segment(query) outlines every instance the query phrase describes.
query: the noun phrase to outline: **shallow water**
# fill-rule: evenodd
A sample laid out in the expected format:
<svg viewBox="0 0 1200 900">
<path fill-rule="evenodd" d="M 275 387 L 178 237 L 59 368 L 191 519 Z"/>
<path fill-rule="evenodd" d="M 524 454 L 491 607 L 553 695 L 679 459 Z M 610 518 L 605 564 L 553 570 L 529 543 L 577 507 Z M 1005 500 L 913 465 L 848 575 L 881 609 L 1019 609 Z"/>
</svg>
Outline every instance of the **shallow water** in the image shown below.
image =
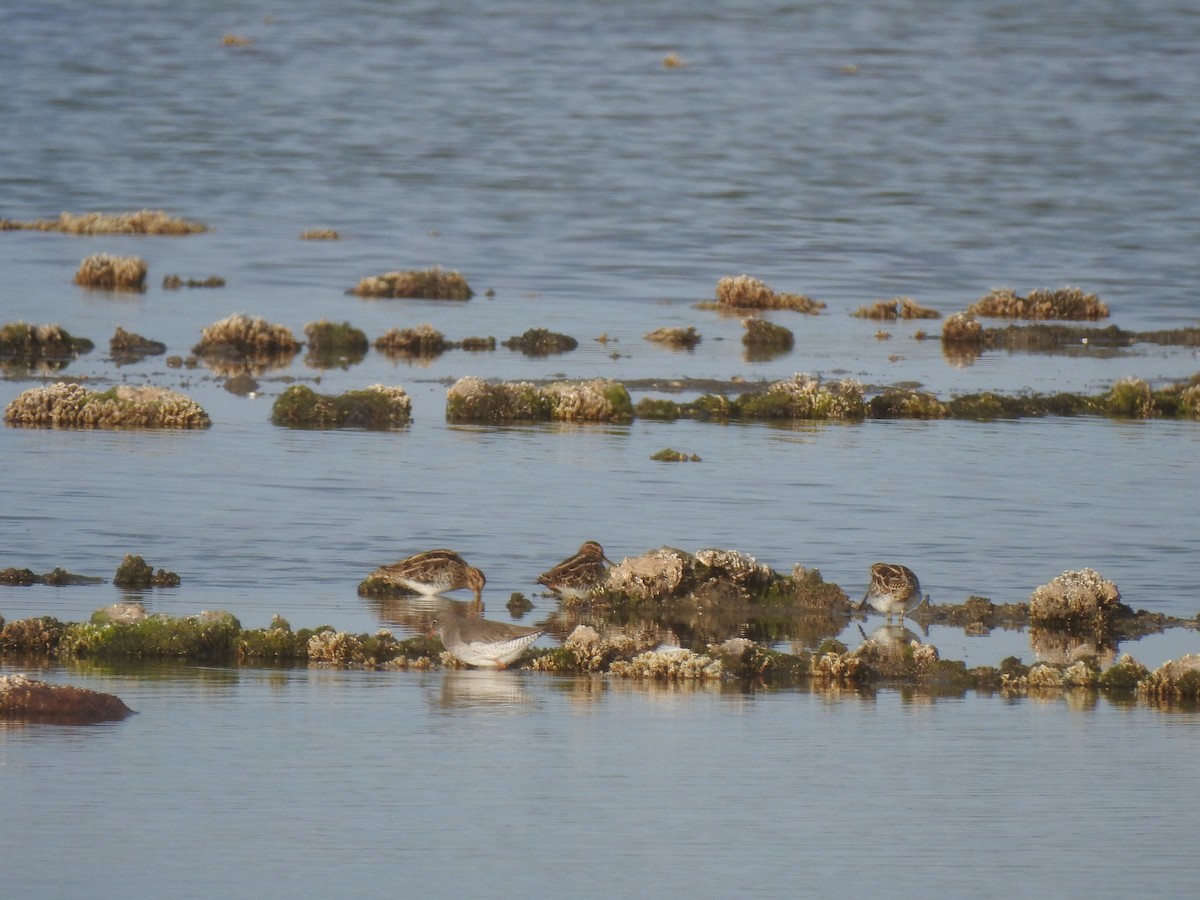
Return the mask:
<svg viewBox="0 0 1200 900">
<path fill-rule="evenodd" d="M 792 427 L 637 421 L 626 427 L 448 427 L 444 388 L 456 378 L 775 379 L 803 372 L 876 384 L 915 382 L 942 396 L 981 390 L 1100 392 L 1120 377 L 1178 381 L 1200 370 L 1195 350 L 1141 344 L 1120 353 L 987 354 L 966 365 L 912 334 L 938 323 L 875 324 L 848 313 L 899 293 L 950 314 L 995 288 L 1080 286 L 1104 298 L 1125 330 L 1178 328 L 1197 324 L 1200 23 L 1187 5 L 1078 3 L 1068 8 L 907 0 L 848 11 L 844 4 L 416 3 L 168 4 L 147 1 L 1 9 L 0 218 L 161 207 L 213 229 L 186 239 L 0 232 L 2 321 L 55 322 L 98 345 L 60 373 L 97 387 L 146 382 L 186 390 L 215 421 L 203 434 L 0 431 L 0 564 L 101 576 L 98 586 L 0 588 L 0 615 L 77 619 L 126 596 L 107 582 L 126 551 L 182 575 L 182 587 L 143 595 L 150 610 L 182 615 L 219 607 L 260 628 L 277 612 L 299 627 L 410 633 L 407 623 L 354 592 L 375 566 L 433 546 L 453 546 L 488 574 L 488 616 L 502 619 L 511 592 L 528 593 L 538 622 L 555 611 L 533 579 L 591 537 L 617 559 L 661 546 L 738 548 L 783 572 L 800 562 L 861 597 L 870 563 L 884 558 L 912 565 L 935 602 L 1019 601 L 1064 570 L 1092 566 L 1117 583 L 1130 606 L 1188 618 L 1200 611 L 1193 570 L 1200 433 L 1195 423 L 1047 419 L 1016 422 L 880 422 Z M 44 677 L 116 692 L 140 713 L 122 724 L 90 729 L 0 725 L 2 880 L 23 895 L 126 894 L 131 881 L 162 894 L 429 893 L 776 893 L 802 886 L 848 894 L 1182 895 L 1193 880 L 1195 714 L 1072 700 L 738 693 L 501 673 L 375 673 L 181 668 L 51 668 Z M 238 311 L 300 330 L 315 319 L 347 320 L 371 337 L 428 321 L 452 339 L 546 327 L 577 337 L 579 350 L 550 358 L 452 352 L 424 365 L 397 364 L 374 352 L 348 369 L 316 370 L 303 360 L 261 376 L 255 397 L 234 396 L 208 369 L 169 369 L 161 357 L 118 369 L 105 348 L 117 325 L 187 354 L 204 327 Z M 297 378 L 329 394 L 384 381 L 413 395 L 414 424 L 398 433 L 292 432 L 268 424 L 273 398 Z M 695 308 L 721 277 L 745 272 L 827 303 L 824 315 L 770 314 L 796 333 L 794 351 L 764 363 L 744 359 L 739 319 Z M 468 303 L 360 300 L 343 293 L 365 275 L 438 265 L 462 271 L 479 295 Z M 99 251 L 146 258 L 149 290 L 137 296 L 84 291 L 71 284 L 81 259 Z M 937 627 L 925 638 L 971 666 L 1037 654 L 1026 632 L 975 637 Z M 1177 630 L 1120 647 L 1150 666 L 1198 649 L 1195 632 Z M 671 352 L 641 337 L 662 326 L 695 326 L 704 339 L 693 352 Z M 221 290 L 162 290 L 169 274 L 227 279 Z M 0 381 L 0 404 L 39 381 L 12 374 Z M 668 445 L 703 458 L 685 465 L 649 460 Z M 336 227 L 340 242 L 298 241 L 303 229 Z M 247 47 L 222 47 L 226 32 L 251 38 Z"/>
</svg>

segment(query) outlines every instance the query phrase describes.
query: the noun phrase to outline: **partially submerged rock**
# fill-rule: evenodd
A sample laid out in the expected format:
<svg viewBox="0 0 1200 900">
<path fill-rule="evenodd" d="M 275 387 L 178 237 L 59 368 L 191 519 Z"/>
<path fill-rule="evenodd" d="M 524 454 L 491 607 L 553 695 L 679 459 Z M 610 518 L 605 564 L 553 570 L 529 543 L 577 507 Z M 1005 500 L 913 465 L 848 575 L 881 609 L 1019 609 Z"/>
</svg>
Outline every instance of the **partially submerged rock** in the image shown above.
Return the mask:
<svg viewBox="0 0 1200 900">
<path fill-rule="evenodd" d="M 354 327 L 348 322 L 335 323 L 326 319 L 305 324 L 304 331 L 308 339 L 307 344 L 306 364 L 319 368 L 343 367 L 360 362 L 365 356 L 369 348 L 369 342 L 364 332 Z"/>
<path fill-rule="evenodd" d="M 675 348 L 691 349 L 701 342 L 701 337 L 693 325 L 685 327 L 663 327 L 643 335 L 646 340 Z"/>
<path fill-rule="evenodd" d="M 138 334 L 129 332 L 118 326 L 109 343 L 110 353 L 115 364 L 119 366 L 139 362 L 148 356 L 164 354 L 167 348 L 164 343 L 148 339 Z"/>
<path fill-rule="evenodd" d="M 253 317 L 243 314 L 234 314 L 203 329 L 200 341 L 191 351 L 219 374 L 233 375 L 245 372 L 260 374 L 270 368 L 287 366 L 301 346 L 290 329 L 282 325 L 269 323 L 261 317 Z"/>
<path fill-rule="evenodd" d="M 449 348 L 444 334 L 429 324 L 422 324 L 412 328 L 392 328 L 375 341 L 375 349 L 389 356 L 396 357 L 434 357 Z"/>
<path fill-rule="evenodd" d="M 225 279 L 214 275 L 204 279 L 189 278 L 185 280 L 177 274 L 170 274 L 163 277 L 162 286 L 163 290 L 176 290 L 186 287 L 190 289 L 195 288 L 218 288 L 226 286 Z"/>
<path fill-rule="evenodd" d="M 426 270 L 395 271 L 364 278 L 348 293 L 365 298 L 416 298 L 440 300 L 469 300 L 474 293 L 463 276 L 456 271 L 444 271 L 440 266 Z"/>
<path fill-rule="evenodd" d="M 736 277 L 725 277 L 719 280 L 716 290 L 717 306 L 733 309 L 786 309 L 814 315 L 824 308 L 825 304 L 800 294 L 778 293 L 759 279 L 744 274 Z"/>
<path fill-rule="evenodd" d="M 325 395 L 317 393 L 307 386 L 297 384 L 287 388 L 276 401 L 272 409 L 272 423 L 279 426 L 295 428 L 361 428 L 373 430 L 389 430 L 407 425 L 411 420 L 411 400 L 402 386 L 373 385 L 361 390 L 352 390 L 340 395 Z"/>
<path fill-rule="evenodd" d="M 104 253 L 84 258 L 74 278 L 74 282 L 81 287 L 98 290 L 144 292 L 148 267 L 144 260 L 137 257 L 119 257 Z"/>
<path fill-rule="evenodd" d="M 70 685 L 56 685 L 17 674 L 0 676 L 0 718 L 77 725 L 120 720 L 132 714 L 132 710 L 116 696 Z"/>
<path fill-rule="evenodd" d="M 208 414 L 187 396 L 160 387 L 120 385 L 103 392 L 93 392 L 77 384 L 60 382 L 56 384 L 27 390 L 12 400 L 5 411 L 5 422 L 10 425 L 26 427 L 125 428 L 207 428 L 212 424 Z"/>
<path fill-rule="evenodd" d="M 172 216 L 161 210 L 144 209 L 139 211 L 117 214 L 94 212 L 77 215 L 70 212 L 62 212 L 57 219 L 20 222 L 0 218 L 0 231 L 17 229 L 60 232 L 78 235 L 123 234 L 154 235 L 184 235 L 205 232 L 208 228 L 200 223 L 192 222 Z"/>
<path fill-rule="evenodd" d="M 862 307 L 851 314 L 856 317 L 882 321 L 894 321 L 900 319 L 908 320 L 913 319 L 935 319 L 940 317 L 940 313 L 936 310 L 921 306 L 905 295 L 887 300 L 880 300 L 869 306 Z"/>
<path fill-rule="evenodd" d="M 1091 568 L 1075 571 L 1068 571 L 1034 590 L 1029 600 L 1031 623 L 1046 626 L 1055 625 L 1065 628 L 1079 628 L 1102 631 L 1108 629 L 1119 612 L 1126 608 L 1120 603 L 1121 595 L 1115 583 L 1104 578 Z"/>
<path fill-rule="evenodd" d="M 1024 298 L 1010 289 L 995 289 L 970 306 L 967 311 L 980 316 L 1023 319 L 1096 320 L 1107 318 L 1109 314 L 1108 306 L 1093 294 L 1087 294 L 1080 287 L 1067 287 L 1051 290 L 1034 289 Z"/>
<path fill-rule="evenodd" d="M 20 360 L 30 363 L 45 359 L 72 359 L 95 348 L 93 342 L 85 338 L 75 338 L 58 324 L 35 325 L 22 322 L 11 322 L 0 326 L 0 360 Z"/>
<path fill-rule="evenodd" d="M 1200 700 L 1200 655 L 1190 654 L 1165 663 L 1153 672 L 1146 675 L 1137 685 L 1138 695 L 1159 700 L 1184 700 L 1195 701 Z"/>
<path fill-rule="evenodd" d="M 156 571 L 139 555 L 126 554 L 114 575 L 113 584 L 124 589 L 141 589 L 151 587 L 178 587 L 182 580 L 176 573 L 167 571 L 161 568 Z"/>
<path fill-rule="evenodd" d="M 632 417 L 633 407 L 627 391 L 620 383 L 601 379 L 579 382 L 558 382 L 540 386 L 527 382 L 488 382 L 476 377 L 466 377 L 455 383 L 447 392 L 446 419 L 453 423 L 496 424 L 500 423 L 552 421 L 571 422 L 628 422 Z"/>
<path fill-rule="evenodd" d="M 653 461 L 680 462 L 698 462 L 702 459 L 696 454 L 689 454 L 669 448 L 665 448 L 650 456 Z"/>
<path fill-rule="evenodd" d="M 333 229 L 307 229 L 300 234 L 300 240 L 340 240 L 340 233 Z"/>
<path fill-rule="evenodd" d="M 512 336 L 501 344 L 508 349 L 515 350 L 532 357 L 542 357 L 571 351 L 577 348 L 578 342 L 575 338 L 543 328 L 534 328 L 528 330 L 519 336 Z"/>
<path fill-rule="evenodd" d="M 794 338 L 793 332 L 785 327 L 755 316 L 743 319 L 742 324 L 745 330 L 742 341 L 747 350 L 748 361 L 765 361 L 787 352 L 793 348 Z"/>
</svg>

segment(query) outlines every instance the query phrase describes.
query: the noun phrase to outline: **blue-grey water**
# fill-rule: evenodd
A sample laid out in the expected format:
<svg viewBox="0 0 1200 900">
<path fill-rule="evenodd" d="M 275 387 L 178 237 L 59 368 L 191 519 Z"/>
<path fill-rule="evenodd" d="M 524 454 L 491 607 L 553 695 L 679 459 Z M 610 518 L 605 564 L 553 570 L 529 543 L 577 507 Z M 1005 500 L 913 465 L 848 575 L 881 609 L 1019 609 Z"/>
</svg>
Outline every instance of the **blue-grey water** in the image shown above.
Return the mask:
<svg viewBox="0 0 1200 900">
<path fill-rule="evenodd" d="M 1200 612 L 1195 576 L 1200 426 L 1190 421 L 874 422 L 789 428 L 638 421 L 627 427 L 448 427 L 444 389 L 456 378 L 776 379 L 800 372 L 877 384 L 916 382 L 943 396 L 980 390 L 1099 392 L 1123 376 L 1164 384 L 1200 371 L 1196 351 L 1142 343 L 1120 353 L 986 354 L 967 365 L 912 335 L 939 323 L 878 324 L 848 314 L 897 294 L 951 314 L 993 289 L 1080 286 L 1108 302 L 1114 323 L 1130 331 L 1190 327 L 1200 318 L 1200 16 L 1186 3 L 692 3 L 394 2 L 65 2 L 0 6 L 0 219 L 159 207 L 212 229 L 186 238 L 0 232 L 0 320 L 58 324 L 98 345 L 60 374 L 96 386 L 151 383 L 185 391 L 212 414 L 213 428 L 196 433 L 0 430 L 0 565 L 103 576 L 92 586 L 0 588 L 0 616 L 78 619 L 125 596 L 107 582 L 127 551 L 180 574 L 183 586 L 143 596 L 150 610 L 182 615 L 220 607 L 255 628 L 281 613 L 296 627 L 408 631 L 354 591 L 375 566 L 430 547 L 453 546 L 487 573 L 489 617 L 517 590 L 532 597 L 536 622 L 556 609 L 533 579 L 590 537 L 618 559 L 661 546 L 738 548 L 784 572 L 801 562 L 860 597 L 872 561 L 910 564 L 936 602 L 1019 601 L 1064 570 L 1091 566 L 1116 582 L 1129 605 L 1186 618 Z M 105 728 L 0 725 L 0 878 L 12 896 L 228 895 L 781 894 L 1189 896 L 1195 877 L 1197 715 L 1099 701 L 740 692 L 510 673 L 69 667 L 34 674 L 119 694 L 139 715 Z M 315 320 L 348 321 L 369 335 L 428 322 L 453 339 L 547 327 L 579 338 L 578 351 L 538 360 L 504 349 L 405 365 L 373 352 L 347 369 L 317 370 L 303 360 L 261 376 L 255 396 L 233 395 L 210 369 L 169 369 L 161 357 L 117 368 L 106 345 L 118 325 L 186 355 L 206 325 L 240 311 L 301 330 Z M 394 433 L 288 431 L 269 424 L 271 402 L 294 379 L 331 394 L 380 382 L 403 385 L 413 398 L 413 425 Z M 823 315 L 771 314 L 796 334 L 794 351 L 764 363 L 744 359 L 739 319 L 696 308 L 723 276 L 747 273 L 827 303 Z M 359 300 L 344 293 L 365 275 L 438 265 L 463 272 L 478 294 L 470 303 Z M 83 291 L 71 282 L 82 258 L 100 252 L 142 256 L 151 268 L 144 295 Z M 980 664 L 1036 655 L 1027 633 L 932 630 L 943 656 Z M 1195 632 L 1179 629 L 1120 647 L 1150 665 L 1199 649 Z M 692 352 L 671 352 L 641 337 L 662 325 L 696 327 L 704 341 Z M 223 289 L 162 290 L 164 275 L 226 278 Z M 0 383 L 1 404 L 41 381 L 9 373 Z M 649 460 L 668 445 L 703 459 L 674 466 Z M 299 241 L 308 228 L 337 228 L 338 242 Z"/>
</svg>

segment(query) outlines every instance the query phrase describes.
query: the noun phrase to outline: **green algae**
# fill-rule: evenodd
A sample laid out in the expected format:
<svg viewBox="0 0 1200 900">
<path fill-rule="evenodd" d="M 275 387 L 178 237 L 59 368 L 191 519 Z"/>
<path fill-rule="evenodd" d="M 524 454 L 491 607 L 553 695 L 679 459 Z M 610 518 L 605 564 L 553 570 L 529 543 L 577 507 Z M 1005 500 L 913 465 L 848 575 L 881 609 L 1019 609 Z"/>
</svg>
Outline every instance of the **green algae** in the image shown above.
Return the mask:
<svg viewBox="0 0 1200 900">
<path fill-rule="evenodd" d="M 653 454 L 650 458 L 654 461 L 677 462 L 697 462 L 702 460 L 696 453 L 690 455 L 684 452 L 675 450 L 671 448 L 665 448 Z"/>
<path fill-rule="evenodd" d="M 320 320 L 305 325 L 304 332 L 308 339 L 305 364 L 317 368 L 344 368 L 362 361 L 370 346 L 369 342 L 364 332 L 347 322 L 337 323 L 327 320 Z"/>
<path fill-rule="evenodd" d="M 21 360 L 28 363 L 41 360 L 54 359 L 60 360 L 73 358 L 93 350 L 95 344 L 88 339 L 75 337 L 58 325 L 33 325 L 18 321 L 0 325 L 0 360 Z"/>
<path fill-rule="evenodd" d="M 370 430 L 387 430 L 399 428 L 410 423 L 411 401 L 403 388 L 375 385 L 362 390 L 353 390 L 340 395 L 321 395 L 305 385 L 292 385 L 283 392 L 273 405 L 271 420 L 273 424 L 283 427 L 317 429 L 348 428 L 362 428 Z"/>
<path fill-rule="evenodd" d="M 132 659 L 163 658 L 216 661 L 232 659 L 236 654 L 236 641 L 241 630 L 239 621 L 228 612 L 180 618 L 157 615 L 129 624 L 103 623 L 74 623 L 66 627 L 57 649 L 57 656 L 65 657 L 128 658 Z"/>
<path fill-rule="evenodd" d="M 518 351 L 529 357 L 542 357 L 559 354 L 571 351 L 578 347 L 578 342 L 575 338 L 543 328 L 531 328 L 521 335 L 512 337 L 501 343 L 505 348 Z"/>
<path fill-rule="evenodd" d="M 160 568 L 156 571 L 139 555 L 127 554 L 117 569 L 112 584 L 125 589 L 138 589 L 150 587 L 175 587 L 182 582 L 177 574 Z"/>
</svg>

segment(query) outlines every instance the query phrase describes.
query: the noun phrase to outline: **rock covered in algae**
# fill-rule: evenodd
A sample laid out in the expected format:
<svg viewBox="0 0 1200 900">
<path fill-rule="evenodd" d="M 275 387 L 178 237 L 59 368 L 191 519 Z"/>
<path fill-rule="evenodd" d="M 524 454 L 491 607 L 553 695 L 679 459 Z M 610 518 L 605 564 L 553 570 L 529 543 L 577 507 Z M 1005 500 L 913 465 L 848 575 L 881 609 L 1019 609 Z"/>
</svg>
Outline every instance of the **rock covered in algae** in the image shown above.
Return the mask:
<svg viewBox="0 0 1200 900">
<path fill-rule="evenodd" d="M 161 287 L 165 290 L 178 290 L 186 287 L 190 289 L 199 288 L 217 288 L 224 287 L 226 283 L 224 279 L 219 276 L 210 276 L 204 279 L 189 278 L 185 280 L 175 273 L 164 276 Z"/>
<path fill-rule="evenodd" d="M 1114 617 L 1121 609 L 1121 595 L 1115 583 L 1104 578 L 1091 568 L 1075 571 L 1068 571 L 1034 590 L 1029 601 L 1031 622 L 1040 625 L 1057 625 L 1064 628 L 1081 627 L 1102 630 L 1110 626 Z"/>
<path fill-rule="evenodd" d="M 104 392 L 93 392 L 77 384 L 60 382 L 53 385 L 33 388 L 22 393 L 11 401 L 5 411 L 5 420 L 8 425 L 31 427 L 120 428 L 207 428 L 212 424 L 208 414 L 187 396 L 160 387 L 120 385 Z"/>
<path fill-rule="evenodd" d="M 90 621 L 96 624 L 112 623 L 117 624 L 132 624 L 147 618 L 148 614 L 143 603 L 134 601 L 129 602 L 119 602 L 95 611 L 92 615 Z"/>
<path fill-rule="evenodd" d="M 447 392 L 446 417 L 448 422 L 486 424 L 541 421 L 622 423 L 631 420 L 633 411 L 632 402 L 625 387 L 617 382 L 601 379 L 579 382 L 558 382 L 542 386 L 526 382 L 489 382 L 469 375 L 452 385 Z"/>
<path fill-rule="evenodd" d="M 366 298 L 404 298 L 465 301 L 470 299 L 474 293 L 464 277 L 457 271 L 444 271 L 440 266 L 425 270 L 394 271 L 361 279 L 357 285 L 348 292 L 354 295 Z"/>
<path fill-rule="evenodd" d="M 202 329 L 200 342 L 191 351 L 199 356 L 209 356 L 227 354 L 250 356 L 257 354 L 295 353 L 301 346 L 290 329 L 282 325 L 268 323 L 263 317 L 253 317 L 243 314 L 235 314 Z"/>
<path fill-rule="evenodd" d="M 1189 654 L 1174 660 L 1168 661 L 1153 672 L 1146 675 L 1137 685 L 1138 694 L 1145 697 L 1160 700 L 1200 700 L 1200 654 Z"/>
<path fill-rule="evenodd" d="M 145 283 L 148 267 L 145 261 L 137 257 L 120 257 L 102 253 L 85 258 L 74 276 L 74 282 L 84 288 L 100 290 L 141 292 L 145 290 Z"/>
<path fill-rule="evenodd" d="M 914 319 L 935 319 L 940 317 L 940 313 L 936 310 L 927 307 L 923 307 L 907 296 L 903 296 L 885 300 L 880 300 L 869 306 L 862 307 L 851 314 L 856 317 L 870 319 L 878 321 L 895 321 L 899 319 L 909 320 Z"/>
<path fill-rule="evenodd" d="M 373 430 L 385 430 L 399 428 L 411 422 L 411 400 L 403 387 L 376 384 L 361 390 L 352 390 L 340 395 L 321 395 L 304 385 L 293 385 L 287 388 L 274 403 L 272 410 L 272 421 L 275 425 L 294 428 L 361 428 Z"/>
<path fill-rule="evenodd" d="M 696 454 L 689 454 L 669 448 L 664 448 L 651 456 L 650 458 L 655 461 L 678 462 L 698 462 L 702 459 Z"/>
<path fill-rule="evenodd" d="M 134 712 L 119 698 L 113 695 L 71 685 L 54 685 L 18 674 L 0 676 L 0 718 L 68 724 L 88 724 L 120 720 Z"/>
<path fill-rule="evenodd" d="M 340 240 L 340 236 L 339 232 L 333 229 L 324 228 L 326 229 L 308 229 L 302 232 L 299 236 L 301 240 L 329 240 L 333 241 Z"/>
<path fill-rule="evenodd" d="M 759 279 L 744 274 L 736 277 L 724 277 L 719 280 L 716 289 L 717 306 L 733 309 L 786 309 L 814 315 L 824 308 L 825 304 L 800 294 L 778 293 Z"/>
<path fill-rule="evenodd" d="M 390 356 L 431 357 L 444 352 L 448 347 L 444 334 L 429 324 L 422 324 L 415 327 L 402 329 L 392 328 L 375 341 L 375 349 Z"/>
<path fill-rule="evenodd" d="M 962 345 L 981 347 L 986 346 L 987 338 L 982 324 L 978 322 L 970 311 L 950 314 L 944 321 L 941 336 L 943 344 Z"/>
<path fill-rule="evenodd" d="M 521 335 L 511 337 L 501 344 L 508 349 L 515 350 L 532 357 L 542 357 L 572 351 L 578 347 L 578 342 L 575 338 L 543 328 L 533 328 L 528 330 Z"/>
<path fill-rule="evenodd" d="M 721 679 L 723 672 L 721 660 L 683 648 L 648 650 L 628 660 L 614 660 L 609 667 L 609 673 L 618 677 L 660 680 L 702 680 Z"/>
<path fill-rule="evenodd" d="M 356 363 L 362 360 L 369 348 L 369 342 L 364 332 L 354 327 L 348 322 L 336 323 L 325 319 L 305 324 L 304 331 L 307 338 L 307 348 L 306 363 L 319 368 L 330 368 L 336 365 L 346 365 Z"/>
<path fill-rule="evenodd" d="M 900 418 L 907 419 L 934 419 L 947 417 L 950 413 L 950 407 L 931 393 L 907 388 L 889 387 L 870 399 L 868 406 L 870 414 L 873 418 L 884 419 Z"/>
<path fill-rule="evenodd" d="M 755 316 L 743 319 L 742 324 L 745 332 L 741 341 L 753 357 L 761 359 L 783 353 L 792 349 L 794 344 L 794 336 L 791 330 L 785 327 Z"/>
<path fill-rule="evenodd" d="M 89 339 L 74 337 L 58 324 L 35 325 L 22 322 L 12 322 L 0 326 L 0 359 L 20 359 L 30 362 L 43 359 L 69 359 L 91 351 L 95 346 Z"/>
<path fill-rule="evenodd" d="M 138 334 L 129 332 L 118 326 L 109 343 L 110 353 L 114 361 L 118 366 L 133 363 L 141 360 L 148 356 L 160 355 L 166 352 L 166 344 L 148 339 Z"/>
<path fill-rule="evenodd" d="M 765 392 L 744 394 L 738 400 L 738 407 L 742 417 L 750 419 L 853 420 L 864 418 L 866 410 L 862 385 L 856 381 L 848 379 L 824 383 L 817 377 L 797 372 L 792 378 L 775 381 L 768 386 Z"/>
<path fill-rule="evenodd" d="M 1107 317 L 1109 313 L 1107 305 L 1093 294 L 1085 293 L 1080 287 L 1067 287 L 1051 290 L 1035 289 L 1028 296 L 1022 297 L 1010 289 L 995 289 L 968 308 L 968 312 L 983 316 L 1005 318 L 1075 320 L 1099 320 Z"/>
<path fill-rule="evenodd" d="M 208 231 L 205 225 L 172 216 L 162 210 L 143 209 L 135 212 L 116 214 L 93 212 L 78 215 L 64 210 L 57 219 L 22 222 L 0 219 L 0 230 L 14 230 L 18 229 L 60 232 L 79 235 L 120 234 L 159 235 L 180 236 Z"/>
<path fill-rule="evenodd" d="M 160 568 L 156 572 L 140 555 L 126 554 L 114 575 L 113 584 L 124 589 L 140 589 L 150 587 L 170 587 L 179 586 L 181 579 L 177 574 Z"/>
</svg>

